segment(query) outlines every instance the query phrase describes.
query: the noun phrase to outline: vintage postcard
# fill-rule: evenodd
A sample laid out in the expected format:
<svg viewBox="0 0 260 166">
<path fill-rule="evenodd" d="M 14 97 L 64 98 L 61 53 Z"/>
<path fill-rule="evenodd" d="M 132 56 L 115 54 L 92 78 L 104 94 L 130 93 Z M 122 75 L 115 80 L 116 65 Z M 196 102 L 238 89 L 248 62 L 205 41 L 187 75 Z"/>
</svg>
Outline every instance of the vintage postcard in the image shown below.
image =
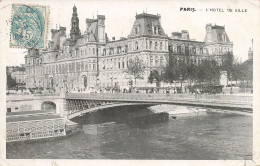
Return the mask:
<svg viewBox="0 0 260 166">
<path fill-rule="evenodd" d="M 18 165 L 123 165 L 218 165 L 255 166 L 260 164 L 259 94 L 259 72 L 260 1 L 254 0 L 216 0 L 206 1 L 202 0 L 188 1 L 175 0 L 107 1 L 80 0 L 76 1 L 68 0 L 0 1 L 1 24 L 0 31 L 1 36 L 0 53 L 0 76 L 1 80 L 0 99 L 1 118 L 0 133 L 0 166 Z"/>
</svg>

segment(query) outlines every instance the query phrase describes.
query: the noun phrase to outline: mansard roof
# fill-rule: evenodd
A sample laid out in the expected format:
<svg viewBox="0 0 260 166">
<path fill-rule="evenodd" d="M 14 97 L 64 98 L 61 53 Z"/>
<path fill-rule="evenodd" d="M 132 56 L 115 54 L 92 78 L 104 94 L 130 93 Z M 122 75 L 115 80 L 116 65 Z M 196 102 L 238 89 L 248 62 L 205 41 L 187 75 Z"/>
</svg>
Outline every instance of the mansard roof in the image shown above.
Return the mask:
<svg viewBox="0 0 260 166">
<path fill-rule="evenodd" d="M 84 38 L 82 37 L 78 39 L 77 40 L 75 46 L 83 45 L 84 43 Z"/>
<path fill-rule="evenodd" d="M 157 14 L 158 15 L 146 14 L 148 13 L 144 13 L 136 15 L 136 19 L 134 23 L 133 27 L 129 36 L 141 36 L 150 35 L 154 35 L 153 32 L 153 26 L 158 26 L 158 33 L 157 35 L 163 36 L 167 36 L 164 31 L 161 25 L 161 24 L 160 20 L 161 16 Z M 135 34 L 135 27 L 138 26 L 139 28 L 139 33 L 137 34 Z"/>
<path fill-rule="evenodd" d="M 119 40 L 111 41 L 106 44 L 106 47 L 114 47 L 127 45 L 128 41 L 126 38 L 122 38 Z"/>
<path fill-rule="evenodd" d="M 211 27 L 212 41 L 212 42 L 216 43 L 214 42 L 219 43 L 224 42 L 223 40 L 223 35 L 227 36 L 226 37 L 226 41 L 225 41 L 226 43 L 230 43 L 230 40 L 225 30 L 225 27 L 223 26 L 215 25 L 207 24 L 206 27 L 208 26 Z M 207 39 L 207 33 L 204 40 L 204 42 L 208 42 Z"/>
</svg>

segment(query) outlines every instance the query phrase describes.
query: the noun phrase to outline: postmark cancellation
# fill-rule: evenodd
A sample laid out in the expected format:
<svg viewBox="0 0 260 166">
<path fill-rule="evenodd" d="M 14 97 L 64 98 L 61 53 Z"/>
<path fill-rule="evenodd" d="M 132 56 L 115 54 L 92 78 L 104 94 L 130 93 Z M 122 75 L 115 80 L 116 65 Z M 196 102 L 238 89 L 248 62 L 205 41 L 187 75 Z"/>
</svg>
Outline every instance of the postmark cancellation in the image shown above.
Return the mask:
<svg viewBox="0 0 260 166">
<path fill-rule="evenodd" d="M 12 7 L 12 23 L 10 31 L 10 47 L 19 48 L 28 48 L 45 49 L 47 40 L 48 30 L 49 8 L 49 6 L 33 5 L 17 4 L 13 4 Z"/>
</svg>

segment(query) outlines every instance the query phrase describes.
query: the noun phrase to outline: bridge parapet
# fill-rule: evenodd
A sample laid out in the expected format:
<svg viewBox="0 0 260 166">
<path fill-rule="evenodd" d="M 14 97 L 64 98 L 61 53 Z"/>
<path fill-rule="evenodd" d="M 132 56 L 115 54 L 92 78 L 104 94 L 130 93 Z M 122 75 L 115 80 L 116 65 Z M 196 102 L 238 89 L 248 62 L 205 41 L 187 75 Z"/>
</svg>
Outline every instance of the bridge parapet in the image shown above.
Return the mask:
<svg viewBox="0 0 260 166">
<path fill-rule="evenodd" d="M 251 106 L 252 108 L 253 100 L 253 96 L 249 95 L 250 96 L 240 95 L 218 95 L 196 94 L 170 94 L 166 93 L 162 94 L 154 93 L 149 94 L 143 93 L 67 93 L 65 96 L 66 99 L 82 99 L 97 100 L 118 101 L 139 102 L 172 102 L 177 101 L 198 102 L 209 102 L 219 104 L 224 104 L 226 103 L 236 105 L 236 104 L 243 105 Z"/>
<path fill-rule="evenodd" d="M 14 101 L 29 100 L 33 100 L 48 99 L 52 99 L 65 98 L 65 95 L 59 94 L 31 94 L 27 95 L 7 95 L 6 97 L 6 101 Z"/>
</svg>

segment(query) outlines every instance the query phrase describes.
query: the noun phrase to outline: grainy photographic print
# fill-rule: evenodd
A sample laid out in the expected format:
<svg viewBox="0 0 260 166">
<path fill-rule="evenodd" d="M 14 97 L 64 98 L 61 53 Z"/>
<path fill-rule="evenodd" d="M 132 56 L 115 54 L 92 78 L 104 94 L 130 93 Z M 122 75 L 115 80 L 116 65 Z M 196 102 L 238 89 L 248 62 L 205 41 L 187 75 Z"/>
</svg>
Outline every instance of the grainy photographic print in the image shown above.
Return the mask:
<svg viewBox="0 0 260 166">
<path fill-rule="evenodd" d="M 257 57 L 259 53 L 260 2 L 254 0 L 206 1 L 202 0 L 190 1 L 173 0 L 169 1 L 128 1 L 87 1 L 47 1 L 37 0 L 35 1 L 0 1 L 1 23 L 1 81 L 1 114 L 1 165 L 18 165 L 17 159 L 33 159 L 31 160 L 19 160 L 21 165 L 57 165 L 86 164 L 91 161 L 93 165 L 112 165 L 116 161 L 127 160 L 129 165 L 137 160 L 141 165 L 213 165 L 259 165 L 259 153 L 256 148 L 259 131 L 255 126 L 259 124 L 253 103 L 256 99 L 259 91 L 257 85 Z"/>
</svg>

